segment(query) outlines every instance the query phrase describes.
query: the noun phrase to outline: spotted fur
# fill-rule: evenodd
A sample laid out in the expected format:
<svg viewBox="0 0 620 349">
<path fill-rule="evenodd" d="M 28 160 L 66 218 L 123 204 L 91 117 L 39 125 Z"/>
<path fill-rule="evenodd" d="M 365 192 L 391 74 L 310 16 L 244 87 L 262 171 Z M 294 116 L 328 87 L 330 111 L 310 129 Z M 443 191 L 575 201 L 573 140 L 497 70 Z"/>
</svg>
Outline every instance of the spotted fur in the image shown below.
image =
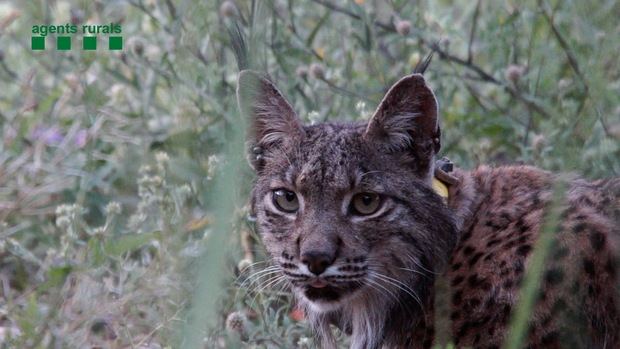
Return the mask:
<svg viewBox="0 0 620 349">
<path fill-rule="evenodd" d="M 483 166 L 471 172 L 457 171 L 461 185 L 451 188 L 449 205 L 461 213 L 464 218 L 458 245 L 452 254 L 447 276 L 451 287 L 452 327 L 455 343 L 459 346 L 499 348 L 505 338 L 507 326 L 528 261 L 538 237 L 552 193 L 552 184 L 559 179 L 556 175 L 528 166 L 491 168 Z M 569 179 L 559 226 L 554 233 L 554 243 L 548 258 L 535 308 L 530 321 L 529 346 L 533 348 L 620 348 L 620 330 L 617 269 L 619 222 L 620 179 L 611 179 L 592 182 L 574 178 Z"/>
<path fill-rule="evenodd" d="M 415 74 L 400 79 L 388 92 L 369 122 L 303 125 L 276 87 L 258 74 L 244 71 L 239 78 L 238 98 L 242 112 L 250 117 L 249 139 L 251 163 L 257 174 L 251 199 L 261 237 L 275 267 L 292 290 L 317 335 L 321 348 L 337 347 L 329 325 L 334 324 L 351 335 L 351 348 L 430 348 L 435 341 L 433 313 L 437 295 L 433 287 L 437 279 L 445 280 L 449 286 L 451 336 L 458 347 L 501 348 L 521 283 L 547 210 L 556 175 L 531 167 L 481 167 L 473 171 L 455 170 L 447 203 L 431 189 L 435 158 L 440 146 L 437 101 L 421 75 Z M 620 331 L 617 268 L 620 178 L 593 182 L 569 177 L 562 216 L 534 312 L 531 317 L 528 345 L 533 348 L 620 348 Z M 381 200 L 377 210 L 363 216 L 351 209 L 354 196 L 360 193 L 376 193 Z M 277 190 L 284 190 L 299 203 L 293 212 L 283 211 L 275 200 Z M 575 331 L 576 326 L 583 326 L 583 331 Z"/>
</svg>

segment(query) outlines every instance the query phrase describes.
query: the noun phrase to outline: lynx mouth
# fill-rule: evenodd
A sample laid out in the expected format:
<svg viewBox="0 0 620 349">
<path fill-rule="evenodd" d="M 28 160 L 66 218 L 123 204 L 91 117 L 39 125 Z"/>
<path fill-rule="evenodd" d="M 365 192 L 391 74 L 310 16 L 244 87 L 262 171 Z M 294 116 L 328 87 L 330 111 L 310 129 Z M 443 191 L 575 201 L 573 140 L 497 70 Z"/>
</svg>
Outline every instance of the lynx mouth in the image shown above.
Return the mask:
<svg viewBox="0 0 620 349">
<path fill-rule="evenodd" d="M 310 287 L 317 288 L 323 288 L 327 286 L 328 285 L 327 282 L 321 279 L 317 279 L 310 283 Z"/>
<path fill-rule="evenodd" d="M 335 288 L 335 287 L 327 285 L 328 286 L 316 287 L 310 286 L 306 286 L 304 290 L 304 294 L 308 300 L 313 301 L 323 301 L 334 302 L 339 300 L 342 294 L 342 291 Z"/>
<path fill-rule="evenodd" d="M 344 285 L 335 286 L 331 284 L 310 284 L 303 287 L 303 293 L 308 300 L 315 302 L 337 302 L 342 300 L 353 293 L 362 286 L 358 283 L 351 282 Z"/>
</svg>

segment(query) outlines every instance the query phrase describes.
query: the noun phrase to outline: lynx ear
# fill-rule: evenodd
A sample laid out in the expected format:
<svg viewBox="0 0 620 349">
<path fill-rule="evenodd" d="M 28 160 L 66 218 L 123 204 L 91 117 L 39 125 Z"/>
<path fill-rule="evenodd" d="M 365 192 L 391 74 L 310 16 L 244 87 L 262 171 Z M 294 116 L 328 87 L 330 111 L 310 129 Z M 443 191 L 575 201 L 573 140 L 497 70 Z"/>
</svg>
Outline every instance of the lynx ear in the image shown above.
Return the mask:
<svg viewBox="0 0 620 349">
<path fill-rule="evenodd" d="M 383 149 L 391 153 L 404 152 L 411 152 L 419 168 L 423 171 L 428 171 L 434 155 L 440 150 L 440 129 L 438 123 L 438 105 L 432 90 L 427 86 L 422 74 L 413 74 L 402 78 L 392 86 L 384 97 L 368 124 L 364 137 L 375 142 Z"/>
<path fill-rule="evenodd" d="M 304 133 L 301 122 L 292 108 L 277 88 L 267 79 L 254 71 L 244 70 L 239 73 L 237 88 L 237 98 L 239 107 L 243 116 L 249 118 L 248 140 L 253 148 L 254 154 L 249 154 L 255 158 L 250 162 L 254 167 L 253 161 L 260 158 L 260 152 L 278 144 L 283 145 L 295 138 L 301 137 Z"/>
</svg>

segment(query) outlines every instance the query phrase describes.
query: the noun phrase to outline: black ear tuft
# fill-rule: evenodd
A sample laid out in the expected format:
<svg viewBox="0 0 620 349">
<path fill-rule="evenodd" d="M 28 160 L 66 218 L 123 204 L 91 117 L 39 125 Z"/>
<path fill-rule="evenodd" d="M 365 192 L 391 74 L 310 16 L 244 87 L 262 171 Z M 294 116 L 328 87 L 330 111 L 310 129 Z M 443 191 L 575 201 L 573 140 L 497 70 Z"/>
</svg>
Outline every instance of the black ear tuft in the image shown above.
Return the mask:
<svg viewBox="0 0 620 349">
<path fill-rule="evenodd" d="M 413 74 L 418 74 L 423 75 L 427 69 L 429 67 L 433 57 L 434 51 L 433 51 L 427 55 L 424 59 L 419 61 L 416 65 L 414 69 Z"/>
<path fill-rule="evenodd" d="M 235 21 L 232 27 L 227 27 L 230 40 L 232 50 L 239 70 L 248 69 L 250 64 L 249 61 L 249 51 L 243 31 L 239 25 L 237 21 Z"/>
</svg>

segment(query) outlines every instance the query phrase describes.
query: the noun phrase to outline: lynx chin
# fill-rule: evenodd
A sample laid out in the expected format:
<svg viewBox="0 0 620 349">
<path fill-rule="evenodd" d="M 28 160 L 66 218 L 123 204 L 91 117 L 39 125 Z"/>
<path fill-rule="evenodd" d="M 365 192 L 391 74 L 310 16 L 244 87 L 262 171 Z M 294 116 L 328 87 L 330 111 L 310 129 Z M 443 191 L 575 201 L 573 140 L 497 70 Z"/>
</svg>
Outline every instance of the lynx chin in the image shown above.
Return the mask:
<svg viewBox="0 0 620 349">
<path fill-rule="evenodd" d="M 241 112 L 249 118 L 250 163 L 257 173 L 250 200 L 258 231 L 275 267 L 283 274 L 316 334 L 319 348 L 337 348 L 330 326 L 334 325 L 351 336 L 351 348 L 431 348 L 436 343 L 434 326 L 435 280 L 441 277 L 449 286 L 447 298 L 452 341 L 457 347 L 500 348 L 505 338 L 512 310 L 518 304 L 519 288 L 543 223 L 556 181 L 566 182 L 560 221 L 547 262 L 526 339 L 528 348 L 620 348 L 620 317 L 618 291 L 618 239 L 620 235 L 620 178 L 590 182 L 573 176 L 557 175 L 530 166 L 479 167 L 471 171 L 456 169 L 448 173 L 435 165 L 441 142 L 437 99 L 421 74 L 416 73 L 401 78 L 389 89 L 368 122 L 330 122 L 304 125 L 275 85 L 258 73 L 243 70 L 239 76 L 237 94 Z"/>
</svg>

